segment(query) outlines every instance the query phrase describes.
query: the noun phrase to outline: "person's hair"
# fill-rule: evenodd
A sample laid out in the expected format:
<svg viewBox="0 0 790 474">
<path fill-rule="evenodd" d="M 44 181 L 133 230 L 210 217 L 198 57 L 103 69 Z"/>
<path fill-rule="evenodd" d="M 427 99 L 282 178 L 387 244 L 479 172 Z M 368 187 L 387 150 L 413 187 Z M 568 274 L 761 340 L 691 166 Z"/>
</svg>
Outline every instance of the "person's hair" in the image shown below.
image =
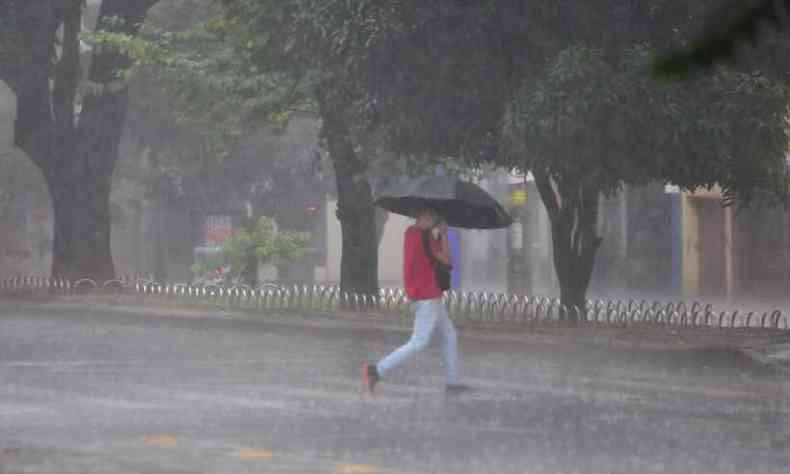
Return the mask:
<svg viewBox="0 0 790 474">
<path fill-rule="evenodd" d="M 419 209 L 416 214 L 415 217 L 419 218 L 420 217 L 424 215 L 428 215 L 433 218 L 435 219 L 437 216 L 437 212 L 433 209 L 429 207 L 426 206 Z"/>
</svg>

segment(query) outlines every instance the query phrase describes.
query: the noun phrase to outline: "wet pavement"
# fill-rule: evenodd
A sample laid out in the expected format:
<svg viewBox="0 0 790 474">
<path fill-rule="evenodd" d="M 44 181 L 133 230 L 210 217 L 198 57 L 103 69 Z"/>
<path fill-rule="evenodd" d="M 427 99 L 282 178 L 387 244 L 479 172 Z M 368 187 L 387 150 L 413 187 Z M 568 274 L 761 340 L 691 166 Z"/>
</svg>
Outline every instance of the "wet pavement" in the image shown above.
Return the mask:
<svg viewBox="0 0 790 474">
<path fill-rule="evenodd" d="M 359 362 L 384 355 L 408 337 L 402 330 L 343 322 L 312 324 L 222 316 L 175 317 L 114 311 L 104 306 L 89 310 L 7 302 L 0 312 L 0 474 L 15 473 L 554 473 L 787 473 L 790 465 L 790 385 L 787 373 L 767 368 L 736 351 L 643 351 L 615 349 L 603 345 L 461 337 L 465 378 L 477 391 L 454 400 L 444 398 L 439 352 L 433 348 L 382 384 L 375 399 L 360 397 Z"/>
</svg>

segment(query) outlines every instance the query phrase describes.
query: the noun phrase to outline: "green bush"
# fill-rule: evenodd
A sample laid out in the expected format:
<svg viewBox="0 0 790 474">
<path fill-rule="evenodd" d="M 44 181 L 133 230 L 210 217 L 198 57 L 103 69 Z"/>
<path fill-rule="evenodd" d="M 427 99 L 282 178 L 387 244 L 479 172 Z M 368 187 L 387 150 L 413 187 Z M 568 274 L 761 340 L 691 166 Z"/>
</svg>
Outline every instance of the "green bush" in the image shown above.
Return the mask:
<svg viewBox="0 0 790 474">
<path fill-rule="evenodd" d="M 202 259 L 194 263 L 190 268 L 193 275 L 198 278 L 202 277 L 206 275 L 210 272 L 223 265 L 224 261 L 223 257 L 220 255 Z"/>
<path fill-rule="evenodd" d="M 222 247 L 223 253 L 231 266 L 234 276 L 240 275 L 245 269 L 251 258 L 256 257 L 260 263 L 282 263 L 297 260 L 305 255 L 309 249 L 310 239 L 310 234 L 301 232 L 279 231 L 274 220 L 267 217 L 261 217 L 257 222 L 252 232 L 245 229 L 238 230 L 226 240 Z"/>
</svg>

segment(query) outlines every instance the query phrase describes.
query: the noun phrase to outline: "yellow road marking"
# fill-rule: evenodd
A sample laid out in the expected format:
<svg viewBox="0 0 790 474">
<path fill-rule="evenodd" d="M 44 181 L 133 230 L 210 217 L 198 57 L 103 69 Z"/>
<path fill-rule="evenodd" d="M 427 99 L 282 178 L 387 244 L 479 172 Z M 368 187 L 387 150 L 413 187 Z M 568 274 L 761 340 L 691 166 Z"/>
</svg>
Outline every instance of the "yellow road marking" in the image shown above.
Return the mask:
<svg viewBox="0 0 790 474">
<path fill-rule="evenodd" d="M 336 469 L 336 474 L 375 474 L 377 471 L 375 467 L 371 465 L 357 464 L 339 464 Z"/>
<path fill-rule="evenodd" d="M 273 452 L 266 450 L 248 450 L 250 449 L 240 451 L 239 456 L 242 460 L 271 460 L 273 457 Z"/>
<path fill-rule="evenodd" d="M 171 436 L 149 436 L 144 438 L 145 444 L 150 445 L 168 446 L 172 446 L 176 445 L 177 441 L 175 437 Z"/>
</svg>

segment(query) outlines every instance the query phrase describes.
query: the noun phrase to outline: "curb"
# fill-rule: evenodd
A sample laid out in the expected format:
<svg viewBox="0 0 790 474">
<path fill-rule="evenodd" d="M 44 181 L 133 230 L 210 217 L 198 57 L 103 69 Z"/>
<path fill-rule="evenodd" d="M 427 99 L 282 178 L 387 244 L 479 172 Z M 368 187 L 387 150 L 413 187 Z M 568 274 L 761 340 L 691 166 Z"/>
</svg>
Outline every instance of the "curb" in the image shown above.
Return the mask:
<svg viewBox="0 0 790 474">
<path fill-rule="evenodd" d="M 603 347 L 616 350 L 663 351 L 716 350 L 741 351 L 762 364 L 772 365 L 769 348 L 782 346 L 775 341 L 789 341 L 786 332 L 757 329 L 734 328 L 726 329 L 700 328 L 672 328 L 652 326 L 635 327 L 587 326 L 577 327 L 551 322 L 529 325 L 506 326 L 502 324 L 456 321 L 460 336 L 468 340 L 499 341 L 506 343 L 533 343 L 551 345 L 579 345 Z M 185 304 L 148 297 L 81 296 L 40 299 L 17 298 L 6 300 L 15 302 L 22 306 L 43 309 L 55 306 L 72 310 L 94 311 L 99 310 L 117 314 L 180 318 L 196 318 L 266 322 L 304 326 L 342 327 L 408 333 L 411 328 L 411 317 L 371 312 L 337 311 L 331 312 L 309 311 L 297 312 L 263 311 L 209 304 Z"/>
</svg>

